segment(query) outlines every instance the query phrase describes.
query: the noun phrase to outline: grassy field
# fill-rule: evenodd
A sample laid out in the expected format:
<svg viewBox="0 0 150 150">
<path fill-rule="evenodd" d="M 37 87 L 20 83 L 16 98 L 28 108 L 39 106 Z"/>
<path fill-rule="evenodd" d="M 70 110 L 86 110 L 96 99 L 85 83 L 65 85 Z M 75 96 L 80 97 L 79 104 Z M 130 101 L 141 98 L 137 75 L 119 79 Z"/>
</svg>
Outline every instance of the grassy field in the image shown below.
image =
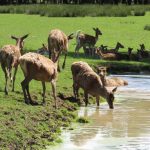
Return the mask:
<svg viewBox="0 0 150 150">
<path fill-rule="evenodd" d="M 131 17 L 93 17 L 95 18 L 90 17 L 64 18 L 59 18 L 61 17 L 53 18 L 42 17 L 35 15 L 11 14 L 0 14 L 0 47 L 6 44 L 15 43 L 9 36 L 14 35 L 19 36 L 30 32 L 30 36 L 26 39 L 25 43 L 25 47 L 26 51 L 33 51 L 40 47 L 42 43 L 47 43 L 48 34 L 51 29 L 58 28 L 62 30 L 67 34 L 81 30 L 87 33 L 92 34 L 94 33 L 91 27 L 99 27 L 103 34 L 99 39 L 97 46 L 102 45 L 100 44 L 109 45 L 111 48 L 115 46 L 116 42 L 121 42 L 126 47 L 121 51 L 126 51 L 129 46 L 134 48 L 135 51 L 138 47 L 139 49 L 139 44 L 144 43 L 146 46 L 146 48 L 150 48 L 149 38 L 150 36 L 150 31 L 144 29 L 145 25 L 149 25 L 150 16 L 149 12 L 145 16 L 141 17 L 129 16 Z M 9 96 L 5 96 L 3 91 L 4 87 L 4 75 L 0 68 L 0 76 L 1 80 L 0 85 L 0 111 L 1 109 L 0 118 L 0 144 L 3 149 L 18 148 L 16 149 L 27 148 L 40 149 L 46 145 L 57 139 L 56 137 L 60 132 L 60 126 L 67 126 L 74 117 L 72 112 L 78 106 L 67 101 L 63 102 L 64 101 L 60 100 L 60 106 L 63 105 L 58 111 L 55 111 L 53 107 L 53 100 L 50 95 L 51 91 L 50 85 L 51 84 L 47 83 L 47 93 L 46 98 L 47 102 L 47 106 L 28 106 L 24 104 L 23 100 L 23 96 L 21 88 L 20 83 L 23 79 L 23 75 L 21 70 L 19 69 L 17 76 L 16 85 L 16 93 L 9 92 Z M 127 62 L 123 61 L 115 62 L 107 62 L 96 59 L 88 58 L 84 58 L 83 51 L 81 48 L 80 51 L 81 55 L 77 58 L 74 57 L 75 40 L 71 40 L 69 47 L 69 57 L 67 58 L 67 62 L 66 69 L 59 74 L 58 79 L 57 89 L 57 93 L 63 93 L 71 98 L 72 94 L 72 83 L 70 67 L 71 63 L 75 61 L 81 60 L 86 61 L 92 65 L 101 64 L 112 64 L 120 66 L 133 66 L 134 69 L 136 66 L 145 67 L 150 67 L 150 60 L 146 60 L 143 62 Z M 30 90 L 33 98 L 39 102 L 41 102 L 41 96 L 40 96 L 42 87 L 40 82 L 32 81 L 30 86 Z M 71 112 L 67 111 L 71 109 Z"/>
</svg>

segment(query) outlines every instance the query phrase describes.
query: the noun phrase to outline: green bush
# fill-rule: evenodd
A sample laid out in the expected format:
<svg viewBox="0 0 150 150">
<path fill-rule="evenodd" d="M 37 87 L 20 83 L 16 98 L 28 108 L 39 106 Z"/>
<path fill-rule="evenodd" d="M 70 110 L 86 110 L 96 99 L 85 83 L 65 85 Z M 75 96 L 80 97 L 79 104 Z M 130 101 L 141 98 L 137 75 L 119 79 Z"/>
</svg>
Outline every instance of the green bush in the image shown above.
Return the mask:
<svg viewBox="0 0 150 150">
<path fill-rule="evenodd" d="M 0 13 L 15 13 L 19 14 L 23 13 L 28 14 L 38 14 L 42 16 L 55 17 L 78 17 L 78 16 L 82 17 L 89 16 L 93 17 L 100 16 L 119 17 L 125 17 L 130 15 L 141 16 L 145 15 L 146 11 L 150 11 L 150 6 L 145 6 L 141 5 L 133 6 L 120 5 L 116 6 L 112 5 L 50 5 L 38 4 L 36 5 L 20 5 L 16 6 L 12 5 L 6 6 L 0 6 Z"/>
<path fill-rule="evenodd" d="M 144 30 L 146 30 L 150 31 L 150 25 L 145 25 Z"/>
</svg>

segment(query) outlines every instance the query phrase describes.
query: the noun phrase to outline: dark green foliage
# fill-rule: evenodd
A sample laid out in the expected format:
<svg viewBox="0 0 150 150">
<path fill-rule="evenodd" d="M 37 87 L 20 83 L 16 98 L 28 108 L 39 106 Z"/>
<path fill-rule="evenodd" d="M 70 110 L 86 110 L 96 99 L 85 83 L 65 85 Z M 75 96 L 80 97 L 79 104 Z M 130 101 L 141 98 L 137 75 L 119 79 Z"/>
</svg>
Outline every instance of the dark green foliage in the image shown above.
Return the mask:
<svg viewBox="0 0 150 150">
<path fill-rule="evenodd" d="M 125 17 L 130 15 L 141 16 L 145 15 L 145 12 L 149 10 L 150 10 L 150 6 L 145 6 L 139 5 L 135 6 L 117 5 L 118 6 L 112 5 L 114 6 L 110 5 L 40 5 L 36 4 L 38 5 L 22 5 L 16 6 L 12 5 L 6 6 L 0 6 L 0 13 L 15 13 L 19 14 L 23 13 L 28 14 L 37 14 L 42 16 L 55 17 L 73 17 L 82 16 L 80 17 L 90 16 L 94 17 L 99 16 L 106 16 L 113 17 L 111 16 L 120 17 Z"/>
<path fill-rule="evenodd" d="M 145 25 L 144 30 L 146 30 L 150 31 L 150 25 Z"/>
</svg>

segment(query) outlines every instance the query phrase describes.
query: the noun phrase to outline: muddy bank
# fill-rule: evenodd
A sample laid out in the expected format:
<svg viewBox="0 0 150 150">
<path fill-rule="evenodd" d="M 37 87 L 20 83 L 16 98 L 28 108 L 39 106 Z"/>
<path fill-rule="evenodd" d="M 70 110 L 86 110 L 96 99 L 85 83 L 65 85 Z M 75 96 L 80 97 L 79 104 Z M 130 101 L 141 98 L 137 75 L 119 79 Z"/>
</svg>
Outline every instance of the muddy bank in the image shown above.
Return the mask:
<svg viewBox="0 0 150 150">
<path fill-rule="evenodd" d="M 77 110 L 78 106 L 78 105 L 73 98 L 73 97 L 63 95 L 63 100 L 58 94 L 57 100 L 58 104 L 58 108 L 59 109 L 55 110 L 53 98 L 48 99 L 45 107 L 40 104 L 41 101 L 38 96 L 39 96 L 39 92 L 38 94 L 33 94 L 32 92 L 32 96 L 33 100 L 38 102 L 36 106 L 26 105 L 20 98 L 22 93 L 18 92 L 17 93 L 17 98 L 15 94 L 11 94 L 6 98 L 10 97 L 10 102 L 7 98 L 7 101 L 3 102 L 0 101 L 0 108 L 1 112 L 0 117 L 1 122 L 0 123 L 0 149 L 5 150 L 9 149 L 14 150 L 26 149 L 39 150 L 44 149 L 46 145 L 50 145 L 54 143 L 55 142 L 61 142 L 60 138 L 59 138 L 61 131 L 61 127 L 68 127 L 72 121 L 76 118 L 76 113 L 73 113 Z M 47 93 L 46 97 L 50 97 Z"/>
</svg>

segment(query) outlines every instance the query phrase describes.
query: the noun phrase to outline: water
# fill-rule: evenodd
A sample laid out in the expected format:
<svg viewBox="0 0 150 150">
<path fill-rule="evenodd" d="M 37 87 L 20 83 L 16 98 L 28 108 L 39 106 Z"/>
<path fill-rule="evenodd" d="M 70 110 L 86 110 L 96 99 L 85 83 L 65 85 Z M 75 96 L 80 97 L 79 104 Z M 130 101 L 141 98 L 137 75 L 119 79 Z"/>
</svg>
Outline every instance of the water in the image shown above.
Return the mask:
<svg viewBox="0 0 150 150">
<path fill-rule="evenodd" d="M 98 108 L 94 105 L 90 106 L 86 108 L 82 106 L 79 111 L 79 116 L 87 116 L 92 122 L 88 124 L 79 125 L 72 131 L 64 130 L 62 134 L 63 143 L 55 147 L 48 147 L 47 150 L 107 150 L 150 150 L 150 76 L 137 76 L 131 75 L 133 76 L 120 76 L 129 82 L 129 85 L 124 87 L 119 87 L 115 97 L 116 100 L 114 104 L 114 110 L 108 109 L 107 103 L 101 104 L 100 108 Z"/>
</svg>

